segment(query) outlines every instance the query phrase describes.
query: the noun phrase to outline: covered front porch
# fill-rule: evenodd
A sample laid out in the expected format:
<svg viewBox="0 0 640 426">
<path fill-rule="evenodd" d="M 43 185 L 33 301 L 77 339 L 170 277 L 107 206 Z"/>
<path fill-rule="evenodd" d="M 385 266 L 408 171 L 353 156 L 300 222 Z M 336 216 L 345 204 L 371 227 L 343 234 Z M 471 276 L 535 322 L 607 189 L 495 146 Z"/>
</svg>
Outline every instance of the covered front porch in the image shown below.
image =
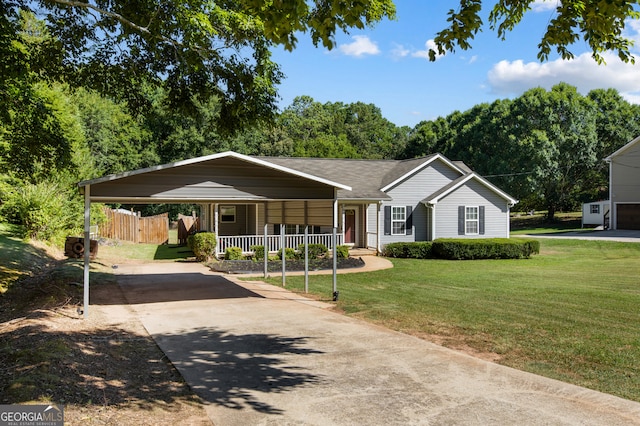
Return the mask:
<svg viewBox="0 0 640 426">
<path fill-rule="evenodd" d="M 311 214 L 321 214 L 326 205 L 310 205 L 311 201 L 303 201 L 296 203 L 251 203 L 247 204 L 215 203 L 201 205 L 200 230 L 214 232 L 217 237 L 216 255 L 221 258 L 228 247 L 239 247 L 244 254 L 252 254 L 256 246 L 264 246 L 271 253 L 275 253 L 283 247 L 297 249 L 302 244 L 322 244 L 332 251 L 334 245 L 345 245 L 353 249 L 365 249 L 370 252 L 379 253 L 379 230 L 377 203 L 338 203 L 337 213 L 337 226 L 335 240 L 332 226 L 295 224 L 296 220 L 290 218 L 275 222 L 265 222 L 265 217 L 270 216 L 275 220 L 282 219 L 282 213 L 288 216 L 295 215 L 296 211 Z M 309 218 L 301 215 L 299 223 L 308 223 Z"/>
</svg>

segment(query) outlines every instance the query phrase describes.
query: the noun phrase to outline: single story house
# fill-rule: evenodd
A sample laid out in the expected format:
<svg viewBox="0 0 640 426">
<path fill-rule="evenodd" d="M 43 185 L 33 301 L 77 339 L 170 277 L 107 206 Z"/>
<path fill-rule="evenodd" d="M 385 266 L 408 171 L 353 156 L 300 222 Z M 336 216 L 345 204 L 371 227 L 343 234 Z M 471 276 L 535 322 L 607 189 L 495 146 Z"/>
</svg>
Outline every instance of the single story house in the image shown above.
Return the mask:
<svg viewBox="0 0 640 426">
<path fill-rule="evenodd" d="M 333 227 L 337 230 L 337 244 L 380 251 L 384 245 L 393 242 L 430 241 L 439 238 L 475 238 L 510 237 L 509 213 L 516 200 L 471 170 L 464 163 L 450 160 L 440 154 L 406 160 L 366 160 L 246 156 L 231 151 L 212 155 L 110 176 L 80 183 L 81 186 L 91 187 L 91 200 L 96 202 L 147 203 L 183 203 L 194 202 L 201 205 L 201 229 L 213 231 L 218 235 L 218 253 L 223 253 L 226 247 L 241 247 L 244 252 L 251 252 L 251 245 L 264 245 L 265 237 L 270 251 L 277 251 L 281 246 L 280 234 L 286 238 L 286 247 L 295 247 L 305 241 L 333 246 Z M 303 241 L 305 230 L 308 239 Z"/>
<path fill-rule="evenodd" d="M 639 136 L 606 158 L 605 161 L 609 163 L 609 190 L 611 211 L 610 216 L 610 229 L 640 230 L 640 138 Z"/>
</svg>

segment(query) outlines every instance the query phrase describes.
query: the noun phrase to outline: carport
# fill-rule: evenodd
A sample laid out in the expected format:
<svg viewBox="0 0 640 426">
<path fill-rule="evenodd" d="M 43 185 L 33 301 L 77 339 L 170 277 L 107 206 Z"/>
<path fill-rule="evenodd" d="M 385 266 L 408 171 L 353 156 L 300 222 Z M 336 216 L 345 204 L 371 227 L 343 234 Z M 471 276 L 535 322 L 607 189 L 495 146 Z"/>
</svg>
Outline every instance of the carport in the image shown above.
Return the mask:
<svg viewBox="0 0 640 426">
<path fill-rule="evenodd" d="M 336 240 L 338 224 L 337 189 L 352 190 L 349 186 L 308 174 L 263 160 L 232 152 L 231 151 L 107 176 L 77 183 L 84 196 L 84 241 L 90 241 L 90 215 L 91 203 L 156 204 L 182 204 L 251 203 L 264 203 L 264 235 L 266 240 L 268 224 L 281 224 L 281 234 L 284 241 L 284 225 L 325 226 L 331 226 L 333 230 L 333 292 L 337 291 Z M 84 317 L 88 317 L 90 251 L 84 249 Z M 267 255 L 264 262 L 265 278 L 267 273 Z M 283 261 L 283 284 L 285 279 L 285 262 Z M 308 280 L 308 265 L 306 261 L 305 276 Z"/>
</svg>

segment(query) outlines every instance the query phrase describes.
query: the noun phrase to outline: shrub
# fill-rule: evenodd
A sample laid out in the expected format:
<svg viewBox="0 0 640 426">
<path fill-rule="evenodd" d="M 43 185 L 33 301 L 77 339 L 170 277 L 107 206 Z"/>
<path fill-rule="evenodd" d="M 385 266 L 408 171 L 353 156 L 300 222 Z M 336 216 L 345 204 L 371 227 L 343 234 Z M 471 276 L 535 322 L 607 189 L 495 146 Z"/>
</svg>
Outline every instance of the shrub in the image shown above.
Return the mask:
<svg viewBox="0 0 640 426">
<path fill-rule="evenodd" d="M 527 258 L 535 253 L 539 253 L 539 242 L 534 240 L 508 239 L 439 239 L 433 242 L 432 250 L 435 256 L 439 258 L 455 260 L 478 259 L 508 259 Z"/>
<path fill-rule="evenodd" d="M 327 246 L 323 244 L 309 244 L 308 247 L 309 258 L 317 258 L 322 256 L 326 254 L 328 250 Z M 305 244 L 300 244 L 298 247 L 298 251 L 301 257 L 304 257 Z"/>
<path fill-rule="evenodd" d="M 291 260 L 296 259 L 297 255 L 295 250 L 292 248 L 285 248 L 285 259 L 287 260 Z M 279 260 L 282 260 L 282 248 L 278 251 L 277 256 Z"/>
<path fill-rule="evenodd" d="M 187 242 L 189 246 L 198 260 L 205 261 L 209 259 L 214 256 L 215 252 L 216 242 L 216 234 L 209 232 L 200 232 L 189 236 Z"/>
<path fill-rule="evenodd" d="M 254 260 L 258 261 L 259 260 L 264 260 L 264 258 L 265 250 L 263 245 L 252 245 L 251 247 L 250 245 L 250 250 L 254 252 L 253 259 Z"/>
<path fill-rule="evenodd" d="M 60 246 L 64 244 L 65 234 L 78 231 L 82 223 L 81 204 L 76 194 L 62 183 L 54 180 L 50 181 L 42 181 L 36 184 L 32 184 L 15 180 L 12 186 L 4 185 L 2 191 L 3 195 L 2 216 L 11 223 L 21 225 L 25 233 L 24 237 L 50 242 Z"/>
<path fill-rule="evenodd" d="M 345 245 L 340 245 L 336 247 L 336 250 L 337 258 L 348 258 L 349 256 L 349 246 Z"/>
<path fill-rule="evenodd" d="M 414 258 L 421 259 L 438 258 L 455 260 L 478 259 L 500 259 L 527 258 L 534 254 L 539 253 L 540 245 L 538 240 L 509 239 L 439 239 L 433 242 L 403 242 L 391 243 L 384 246 L 382 254 L 387 257 L 402 258 Z"/>
<path fill-rule="evenodd" d="M 382 252 L 383 256 L 398 258 L 407 258 L 426 259 L 433 258 L 432 247 L 432 242 L 397 242 L 385 245 Z"/>
<path fill-rule="evenodd" d="M 243 259 L 243 257 L 242 248 L 238 247 L 229 247 L 225 249 L 225 260 L 239 260 Z"/>
</svg>

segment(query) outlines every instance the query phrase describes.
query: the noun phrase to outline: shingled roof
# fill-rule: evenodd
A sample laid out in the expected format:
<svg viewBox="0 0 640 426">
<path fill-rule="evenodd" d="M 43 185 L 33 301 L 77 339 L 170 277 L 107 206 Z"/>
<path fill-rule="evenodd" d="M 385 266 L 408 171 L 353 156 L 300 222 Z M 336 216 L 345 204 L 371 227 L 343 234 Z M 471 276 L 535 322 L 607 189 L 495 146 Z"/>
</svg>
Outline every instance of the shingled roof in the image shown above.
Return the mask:
<svg viewBox="0 0 640 426">
<path fill-rule="evenodd" d="M 379 160 L 345 159 L 304 158 L 296 157 L 256 157 L 265 161 L 297 170 L 301 172 L 348 185 L 352 187 L 352 191 L 338 190 L 338 198 L 345 200 L 351 199 L 366 200 L 386 200 L 390 199 L 383 189 L 415 171 L 438 157 L 448 162 L 445 158 L 436 153 L 428 156 L 405 160 Z M 463 175 L 472 172 L 463 162 L 449 162 L 453 167 L 458 168 Z"/>
</svg>

